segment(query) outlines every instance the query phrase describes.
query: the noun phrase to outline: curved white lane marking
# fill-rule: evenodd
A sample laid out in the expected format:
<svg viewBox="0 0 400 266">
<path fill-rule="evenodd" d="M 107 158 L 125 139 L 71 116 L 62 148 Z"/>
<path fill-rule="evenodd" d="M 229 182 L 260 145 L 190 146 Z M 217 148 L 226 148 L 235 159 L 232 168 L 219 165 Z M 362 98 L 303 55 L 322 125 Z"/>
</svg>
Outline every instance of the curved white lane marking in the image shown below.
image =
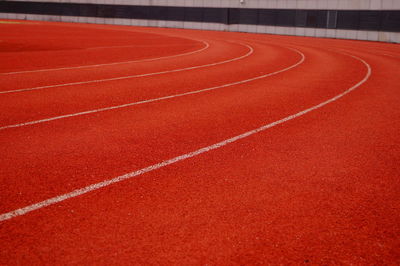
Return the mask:
<svg viewBox="0 0 400 266">
<path fill-rule="evenodd" d="M 382 55 L 383 55 L 394 58 L 399 59 L 400 57 L 400 56 L 396 55 L 383 53 Z"/>
<path fill-rule="evenodd" d="M 102 49 L 106 49 L 123 48 L 140 47 L 161 47 L 159 48 L 166 47 L 171 47 L 176 46 L 174 47 L 185 46 L 180 44 L 170 45 L 166 44 L 162 44 L 160 45 L 129 45 L 111 46 L 100 46 L 94 47 L 84 48 L 85 50 Z"/>
<path fill-rule="evenodd" d="M 4 221 L 19 216 L 23 215 L 32 211 L 46 207 L 87 193 L 110 185 L 116 183 L 139 176 L 143 174 L 175 163 L 214 150 L 250 136 L 301 116 L 320 108 L 341 98 L 360 86 L 368 80 L 372 72 L 370 65 L 362 59 L 352 55 L 348 55 L 362 62 L 367 67 L 367 72 L 363 79 L 342 93 L 319 104 L 311 107 L 302 111 L 265 125 L 255 129 L 206 147 L 201 148 L 195 151 L 178 156 L 173 158 L 123 175 L 78 189 L 71 192 L 48 199 L 28 206 L 5 213 L 0 215 L 0 221 Z"/>
<path fill-rule="evenodd" d="M 210 46 L 208 42 L 204 41 L 199 41 L 202 42 L 205 46 L 200 49 L 193 51 L 185 53 L 168 56 L 161 57 L 155 58 L 151 58 L 139 60 L 126 61 L 120 62 L 108 63 L 89 65 L 78 66 L 72 67 L 66 67 L 47 69 L 30 70 L 22 71 L 10 72 L 0 73 L 0 75 L 11 75 L 25 73 L 32 73 L 41 72 L 56 71 L 74 69 L 90 68 L 97 67 L 115 65 L 126 64 L 144 62 L 154 61 L 164 59 L 172 58 L 189 55 L 201 52 L 209 48 Z"/>
<path fill-rule="evenodd" d="M 104 82 L 108 81 L 112 81 L 128 79 L 158 75 L 164 74 L 184 71 L 214 66 L 231 62 L 239 60 L 247 57 L 251 55 L 255 50 L 250 46 L 245 44 L 239 44 L 245 46 L 250 50 L 244 55 L 227 60 L 222 61 L 214 63 L 178 69 L 169 70 L 157 72 L 141 74 L 125 76 L 110 78 L 94 80 L 77 82 L 66 83 L 29 88 L 20 89 L 4 91 L 0 91 L 0 94 L 5 94 L 21 92 L 28 91 L 38 90 L 50 88 L 70 86 L 87 84 Z"/>
<path fill-rule="evenodd" d="M 17 124 L 2 126 L 1 125 L 0 130 L 20 127 L 42 123 L 66 118 L 84 115 L 100 112 L 117 109 L 124 108 L 136 105 L 148 103 L 180 97 L 195 94 L 227 87 L 241 84 L 264 78 L 280 73 L 284 72 L 296 67 L 302 63 L 303 63 L 305 59 L 305 55 L 296 49 L 288 48 L 301 55 L 301 59 L 299 61 L 292 65 L 283 69 L 270 73 L 248 79 L 243 80 L 218 86 L 188 92 L 179 94 L 172 95 L 156 98 L 135 102 L 114 106 L 97 109 L 91 110 L 75 113 L 58 116 L 44 119 L 36 120 Z"/>
</svg>

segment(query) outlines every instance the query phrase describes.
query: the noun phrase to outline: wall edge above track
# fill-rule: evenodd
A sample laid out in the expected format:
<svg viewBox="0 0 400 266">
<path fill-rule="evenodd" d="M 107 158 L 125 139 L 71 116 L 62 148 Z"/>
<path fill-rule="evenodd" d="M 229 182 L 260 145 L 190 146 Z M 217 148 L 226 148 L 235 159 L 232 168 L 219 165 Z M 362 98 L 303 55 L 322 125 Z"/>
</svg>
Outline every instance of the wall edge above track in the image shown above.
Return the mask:
<svg viewBox="0 0 400 266">
<path fill-rule="evenodd" d="M 284 1 L 274 1 L 276 5 L 261 6 L 260 2 L 272 4 L 272 1 L 244 0 L 245 4 L 235 7 L 239 0 L 217 0 L 211 8 L 209 0 L 198 1 L 158 0 L 89 0 L 44 0 L 40 1 L 32 0 L 7 0 L 0 2 L 0 18 L 7 19 L 37 20 L 88 23 L 179 28 L 260 33 L 332 38 L 363 40 L 400 43 L 400 10 L 396 9 L 393 4 L 390 10 L 377 10 L 389 6 L 383 4 L 384 0 L 372 0 L 364 1 L 370 9 L 350 10 L 340 9 L 340 5 L 323 5 L 315 3 L 314 8 L 324 7 L 335 8 L 337 10 L 323 9 L 307 9 L 313 6 L 303 4 L 307 1 L 291 0 L 286 3 L 296 3 L 297 9 L 288 9 L 291 5 L 282 5 Z M 364 2 L 350 0 L 346 2 Z M 256 3 L 259 8 L 254 8 Z"/>
</svg>

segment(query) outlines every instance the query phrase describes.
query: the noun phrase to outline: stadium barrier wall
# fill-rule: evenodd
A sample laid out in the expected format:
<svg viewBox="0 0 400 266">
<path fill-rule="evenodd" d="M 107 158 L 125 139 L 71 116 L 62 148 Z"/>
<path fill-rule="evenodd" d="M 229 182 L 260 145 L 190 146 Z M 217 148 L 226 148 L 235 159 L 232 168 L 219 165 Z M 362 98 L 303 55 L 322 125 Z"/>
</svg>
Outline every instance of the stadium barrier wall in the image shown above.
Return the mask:
<svg viewBox="0 0 400 266">
<path fill-rule="evenodd" d="M 319 37 L 366 40 L 400 43 L 400 0 L 40 0 L 6 0 L 0 1 L 0 18 L 88 23 L 128 25 L 162 27 L 231 31 Z"/>
</svg>

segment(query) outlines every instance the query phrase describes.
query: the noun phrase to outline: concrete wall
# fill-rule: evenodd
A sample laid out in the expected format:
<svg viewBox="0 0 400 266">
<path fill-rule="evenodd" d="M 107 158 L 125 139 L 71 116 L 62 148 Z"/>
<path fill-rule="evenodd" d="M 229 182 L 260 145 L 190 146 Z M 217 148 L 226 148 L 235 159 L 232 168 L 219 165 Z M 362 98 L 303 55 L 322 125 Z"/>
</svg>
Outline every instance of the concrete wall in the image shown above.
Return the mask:
<svg viewBox="0 0 400 266">
<path fill-rule="evenodd" d="M 2 13 L 0 9 L 0 18 L 72 22 L 127 25 L 183 28 L 213 30 L 249 32 L 304 36 L 366 40 L 390 42 L 400 43 L 400 32 L 354 30 L 317 28 L 291 27 L 267 26 L 261 25 L 229 24 L 202 22 L 172 21 L 136 19 L 125 19 L 93 17 L 57 16 L 51 15 Z M 24 1 L 37 2 L 70 3 L 79 3 L 102 4 L 125 5 L 162 6 L 208 7 L 251 8 L 280 9 L 311 9 L 334 10 L 400 10 L 400 0 L 243 0 L 243 3 L 239 0 L 26 0 Z"/>
</svg>

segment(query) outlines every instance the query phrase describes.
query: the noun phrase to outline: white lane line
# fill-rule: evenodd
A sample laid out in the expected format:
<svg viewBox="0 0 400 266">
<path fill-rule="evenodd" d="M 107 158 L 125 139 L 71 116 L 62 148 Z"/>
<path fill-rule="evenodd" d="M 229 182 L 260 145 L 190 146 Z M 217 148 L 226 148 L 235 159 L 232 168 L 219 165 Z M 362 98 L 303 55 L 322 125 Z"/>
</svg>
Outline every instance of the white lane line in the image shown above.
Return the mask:
<svg viewBox="0 0 400 266">
<path fill-rule="evenodd" d="M 150 172 L 175 163 L 222 147 L 255 134 L 304 115 L 310 112 L 318 109 L 341 98 L 357 88 L 367 81 L 371 75 L 372 71 L 370 66 L 367 62 L 360 58 L 352 55 L 348 55 L 362 62 L 367 67 L 367 72 L 363 79 L 342 93 L 319 104 L 274 122 L 267 124 L 255 129 L 236 136 L 222 141 L 209 146 L 204 147 L 192 152 L 181 155 L 141 169 L 107 180 L 84 187 L 65 194 L 54 197 L 28 206 L 5 213 L 0 215 L 0 221 L 3 221 L 26 214 L 33 211 L 67 200 L 110 185 L 116 183 L 139 176 L 145 173 Z"/>
<path fill-rule="evenodd" d="M 48 69 L 30 70 L 22 71 L 10 72 L 0 73 L 0 75 L 11 75 L 25 73 L 32 73 L 41 72 L 56 71 L 63 70 L 76 69 L 89 68 L 114 65 L 126 64 L 142 62 L 146 62 L 164 59 L 174 58 L 176 57 L 185 56 L 201 52 L 209 48 L 210 46 L 208 42 L 204 41 L 200 41 L 205 45 L 200 49 L 193 51 L 185 53 L 174 55 L 155 58 L 144 59 L 140 60 L 127 61 L 110 63 L 97 64 L 91 65 L 87 65 L 71 67 L 65 67 Z"/>
<path fill-rule="evenodd" d="M 254 51 L 254 50 L 251 46 L 244 44 L 239 45 L 245 46 L 250 50 L 244 55 L 227 60 L 222 61 L 214 63 L 178 69 L 169 70 L 157 72 L 126 76 L 111 78 L 102 79 L 86 81 L 79 82 L 75 82 L 59 84 L 36 87 L 4 91 L 0 91 L 0 94 L 5 94 L 21 92 L 37 90 L 45 89 L 50 88 L 70 86 L 79 85 L 102 82 L 129 79 L 149 76 L 165 74 L 169 73 L 178 72 L 196 69 L 214 66 L 231 62 L 239 60 L 247 57 L 251 55 Z"/>
<path fill-rule="evenodd" d="M 384 55 L 392 58 L 396 58 L 396 59 L 400 58 L 400 56 L 398 56 L 396 55 L 383 53 L 382 55 Z"/>
<path fill-rule="evenodd" d="M 91 110 L 75 113 L 58 116 L 44 119 L 36 120 L 17 124 L 2 126 L 1 125 L 0 130 L 6 130 L 4 129 L 14 128 L 32 125 L 52 121 L 72 117 L 90 114 L 100 112 L 117 109 L 124 108 L 136 105 L 148 103 L 170 99 L 209 91 L 227 87 L 246 83 L 271 76 L 280 73 L 284 72 L 296 67 L 304 62 L 305 58 L 305 55 L 296 49 L 288 48 L 300 54 L 301 58 L 299 61 L 292 65 L 283 69 L 270 73 L 248 79 L 243 80 L 218 86 L 188 92 L 179 94 L 172 95 L 156 98 L 135 102 L 114 106 L 97 109 Z"/>
<path fill-rule="evenodd" d="M 183 45 L 178 44 L 172 45 L 163 44 L 161 45 L 129 45 L 111 46 L 103 46 L 93 47 L 85 48 L 86 50 L 101 49 L 122 48 L 139 47 L 169 47 L 176 46 L 174 47 L 185 46 Z"/>
<path fill-rule="evenodd" d="M 107 46 L 91 47 L 85 49 L 87 50 L 101 49 L 122 48 L 136 47 L 140 47 L 137 45 L 126 45 L 122 46 Z"/>
</svg>

